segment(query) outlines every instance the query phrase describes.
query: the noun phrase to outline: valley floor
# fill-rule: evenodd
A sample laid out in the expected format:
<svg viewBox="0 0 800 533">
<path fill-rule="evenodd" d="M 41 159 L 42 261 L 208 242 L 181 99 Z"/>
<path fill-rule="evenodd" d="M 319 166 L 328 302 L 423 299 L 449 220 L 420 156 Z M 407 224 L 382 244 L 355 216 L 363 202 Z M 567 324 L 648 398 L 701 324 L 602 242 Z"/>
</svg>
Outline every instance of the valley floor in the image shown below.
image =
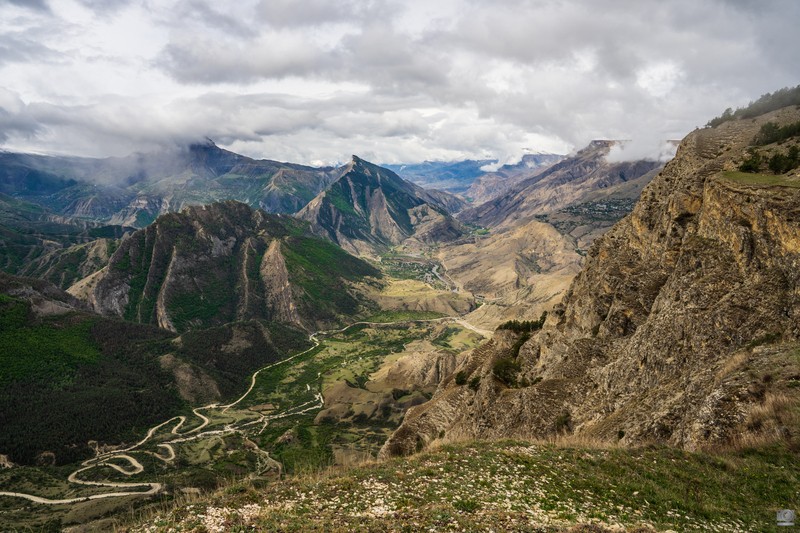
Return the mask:
<svg viewBox="0 0 800 533">
<path fill-rule="evenodd" d="M 166 490 L 169 495 L 211 488 L 218 479 L 249 475 L 273 478 L 283 472 L 316 471 L 328 464 L 350 463 L 371 456 L 399 423 L 406 407 L 426 400 L 433 390 L 405 388 L 404 372 L 423 371 L 425 354 L 436 355 L 441 351 L 457 353 L 474 346 L 482 337 L 458 317 L 418 311 L 383 311 L 364 321 L 336 330 L 315 332 L 309 337 L 313 347 L 266 366 L 252 374 L 247 391 L 230 403 L 193 408 L 191 415 L 177 415 L 150 428 L 139 442 L 127 446 L 97 451 L 96 456 L 79 464 L 54 468 L 22 466 L 0 471 L 0 529 L 29 527 L 59 530 L 62 525 L 87 523 L 133 505 L 148 505 L 146 497 Z"/>
<path fill-rule="evenodd" d="M 232 485 L 212 496 L 139 521 L 139 525 L 122 527 L 126 532 L 231 531 L 486 531 L 768 531 L 780 529 L 774 524 L 777 509 L 799 507 L 797 487 L 800 477 L 796 455 L 779 445 L 722 454 L 691 453 L 661 446 L 635 449 L 600 448 L 507 441 L 455 444 L 411 457 L 346 469 L 332 469 L 324 473 L 264 485 L 252 481 Z"/>
</svg>

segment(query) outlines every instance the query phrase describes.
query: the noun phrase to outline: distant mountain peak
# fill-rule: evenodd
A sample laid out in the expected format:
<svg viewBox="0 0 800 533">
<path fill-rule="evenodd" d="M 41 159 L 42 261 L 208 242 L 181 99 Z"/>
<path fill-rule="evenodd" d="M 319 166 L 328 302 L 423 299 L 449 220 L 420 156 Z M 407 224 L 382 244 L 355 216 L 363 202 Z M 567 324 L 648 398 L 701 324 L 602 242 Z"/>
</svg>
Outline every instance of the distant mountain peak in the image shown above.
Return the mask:
<svg viewBox="0 0 800 533">
<path fill-rule="evenodd" d="M 197 147 L 214 148 L 218 148 L 218 146 L 211 138 L 206 136 L 202 140 L 198 142 L 194 142 L 190 144 L 190 147 Z"/>
<path fill-rule="evenodd" d="M 447 212 L 462 208 L 463 202 L 449 194 L 436 191 L 428 191 L 403 179 L 392 171 L 369 162 L 353 155 L 352 160 L 344 169 L 339 179 L 302 209 L 296 216 L 311 223 L 314 232 L 335 242 L 347 250 L 357 254 L 373 254 L 400 243 L 413 236 L 418 239 L 436 239 L 451 240 L 461 235 L 461 229 Z"/>
</svg>

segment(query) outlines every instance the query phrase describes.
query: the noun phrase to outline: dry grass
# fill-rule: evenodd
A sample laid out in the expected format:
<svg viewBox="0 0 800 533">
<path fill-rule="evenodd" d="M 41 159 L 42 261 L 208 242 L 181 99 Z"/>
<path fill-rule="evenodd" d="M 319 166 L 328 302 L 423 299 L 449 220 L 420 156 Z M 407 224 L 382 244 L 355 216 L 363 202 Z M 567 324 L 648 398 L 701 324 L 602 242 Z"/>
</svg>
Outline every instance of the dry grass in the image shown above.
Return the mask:
<svg viewBox="0 0 800 533">
<path fill-rule="evenodd" d="M 761 531 L 774 520 L 774 508 L 797 505 L 795 456 L 775 448 L 768 457 L 759 453 L 724 459 L 662 447 L 602 450 L 573 447 L 574 439 L 554 440 L 569 447 L 542 446 L 521 441 L 507 441 L 443 446 L 439 450 L 351 469 L 333 469 L 321 475 L 268 484 L 244 483 L 224 489 L 189 508 L 177 508 L 130 529 L 142 533 L 189 531 L 410 531 L 431 530 L 482 531 L 495 530 L 534 531 L 650 531 L 657 530 L 726 531 Z"/>
<path fill-rule="evenodd" d="M 784 393 L 766 393 L 763 402 L 752 407 L 748 413 L 739 433 L 733 436 L 730 441 L 724 448 L 724 452 L 735 452 L 764 446 L 793 438 L 788 428 L 795 428 L 800 426 L 800 418 L 798 400 Z"/>
<path fill-rule="evenodd" d="M 619 441 L 600 438 L 598 436 L 581 433 L 563 434 L 556 434 L 545 437 L 531 433 L 516 435 L 512 438 L 523 440 L 533 445 L 548 446 L 553 446 L 557 448 L 583 448 L 595 450 L 603 450 L 625 448 Z M 464 434 L 446 435 L 432 441 L 426 449 L 430 451 L 435 451 L 450 445 L 476 442 L 475 438 Z M 483 442 L 494 442 L 490 439 Z"/>
<path fill-rule="evenodd" d="M 730 374 L 739 369 L 746 363 L 749 361 L 751 355 L 749 350 L 742 350 L 733 354 L 724 364 L 719 370 L 716 375 L 714 383 L 715 387 L 719 385 L 725 377 L 729 376 Z"/>
</svg>

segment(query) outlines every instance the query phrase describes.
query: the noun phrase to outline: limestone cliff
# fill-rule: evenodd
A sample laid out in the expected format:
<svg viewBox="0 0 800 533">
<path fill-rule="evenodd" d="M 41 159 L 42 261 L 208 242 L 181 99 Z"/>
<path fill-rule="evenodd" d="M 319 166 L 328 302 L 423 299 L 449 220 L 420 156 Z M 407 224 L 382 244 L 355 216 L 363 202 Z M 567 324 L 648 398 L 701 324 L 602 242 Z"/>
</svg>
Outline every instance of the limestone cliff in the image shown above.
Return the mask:
<svg viewBox="0 0 800 533">
<path fill-rule="evenodd" d="M 260 319 L 294 324 L 312 329 L 338 323 L 342 317 L 358 314 L 368 303 L 355 286 L 364 280 L 381 276 L 377 270 L 327 242 L 311 236 L 306 224 L 286 216 L 267 214 L 237 202 L 230 201 L 201 207 L 193 207 L 159 217 L 153 224 L 128 236 L 112 256 L 106 268 L 72 286 L 69 291 L 89 302 L 98 313 L 113 315 L 179 332 L 197 328 L 214 326 L 237 320 Z"/>
<path fill-rule="evenodd" d="M 407 454 L 446 433 L 448 438 L 469 437 L 545 436 L 565 432 L 629 444 L 657 441 L 692 449 L 745 439 L 791 435 L 796 429 L 791 406 L 798 403 L 800 317 L 800 177 L 796 172 L 778 176 L 742 175 L 733 171 L 747 156 L 747 149 L 763 124 L 770 121 L 783 125 L 799 121 L 800 111 L 792 106 L 749 120 L 736 120 L 693 132 L 682 141 L 676 156 L 644 190 L 632 213 L 592 245 L 584 267 L 543 329 L 525 343 L 513 333 L 503 331 L 491 342 L 473 351 L 460 369 L 461 379 L 444 380 L 431 402 L 408 411 L 403 424 L 384 447 L 383 454 Z M 777 144 L 766 150 L 786 150 Z M 785 142 L 798 145 L 797 136 Z"/>
</svg>

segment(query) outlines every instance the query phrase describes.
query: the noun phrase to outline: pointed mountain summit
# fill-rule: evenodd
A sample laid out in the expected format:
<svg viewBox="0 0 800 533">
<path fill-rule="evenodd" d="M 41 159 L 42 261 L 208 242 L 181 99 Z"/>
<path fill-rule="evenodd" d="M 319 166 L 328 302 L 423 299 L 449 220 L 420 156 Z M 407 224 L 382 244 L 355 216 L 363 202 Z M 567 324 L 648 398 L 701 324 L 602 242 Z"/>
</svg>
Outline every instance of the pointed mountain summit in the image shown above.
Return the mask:
<svg viewBox="0 0 800 533">
<path fill-rule="evenodd" d="M 312 232 L 330 239 L 352 253 L 372 255 L 409 240 L 425 243 L 454 240 L 462 235 L 461 227 L 449 214 L 463 208 L 463 202 L 451 195 L 437 191 L 428 191 L 401 178 L 393 172 L 353 156 L 352 161 L 343 168 L 342 176 L 327 189 L 321 193 L 296 215 L 312 224 Z"/>
</svg>

